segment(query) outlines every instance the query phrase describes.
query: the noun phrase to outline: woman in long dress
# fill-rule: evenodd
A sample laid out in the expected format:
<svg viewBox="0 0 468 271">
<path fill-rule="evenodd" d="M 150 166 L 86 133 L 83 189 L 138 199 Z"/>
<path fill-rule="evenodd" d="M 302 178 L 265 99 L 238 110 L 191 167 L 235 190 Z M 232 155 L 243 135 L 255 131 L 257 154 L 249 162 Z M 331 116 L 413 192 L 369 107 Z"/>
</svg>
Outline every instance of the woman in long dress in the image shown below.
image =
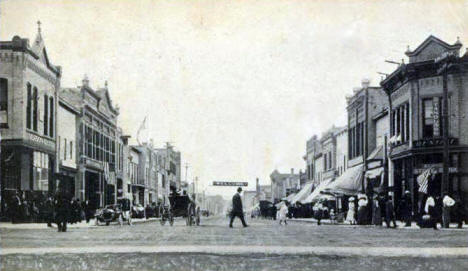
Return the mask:
<svg viewBox="0 0 468 271">
<path fill-rule="evenodd" d="M 355 215 L 355 208 L 354 197 L 350 197 L 352 198 L 349 198 L 348 210 L 346 218 L 346 221 L 350 223 L 352 225 L 356 224 Z"/>
<path fill-rule="evenodd" d="M 287 220 L 286 222 L 288 211 L 288 205 L 286 201 L 284 201 L 284 204 L 282 204 L 279 211 L 278 210 L 278 214 L 279 224 L 281 225 L 283 221 L 286 226 L 287 224 Z"/>
</svg>

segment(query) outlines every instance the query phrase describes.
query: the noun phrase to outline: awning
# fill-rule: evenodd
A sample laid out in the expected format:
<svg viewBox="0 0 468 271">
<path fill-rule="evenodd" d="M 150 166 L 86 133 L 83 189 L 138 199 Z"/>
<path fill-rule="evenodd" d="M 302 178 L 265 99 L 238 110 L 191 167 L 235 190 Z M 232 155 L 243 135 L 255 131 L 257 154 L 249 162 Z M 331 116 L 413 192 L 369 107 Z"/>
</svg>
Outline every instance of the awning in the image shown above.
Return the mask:
<svg viewBox="0 0 468 271">
<path fill-rule="evenodd" d="M 294 204 L 299 201 L 300 202 L 309 196 L 312 190 L 313 182 L 309 182 L 291 199 L 291 204 Z"/>
<path fill-rule="evenodd" d="M 308 195 L 305 199 L 300 202 L 304 204 L 308 203 L 311 203 L 317 200 L 320 195 L 320 191 L 321 193 L 331 182 L 332 184 L 333 179 L 328 179 L 330 180 L 323 181 L 313 190 L 311 194 Z"/>
<path fill-rule="evenodd" d="M 383 166 L 378 168 L 372 169 L 371 170 L 367 170 L 365 174 L 365 177 L 371 179 L 381 176 L 384 170 Z"/>
<path fill-rule="evenodd" d="M 383 160 L 384 158 L 384 150 L 382 145 L 379 145 L 368 155 L 367 160 L 377 160 L 375 159 Z"/>
<path fill-rule="evenodd" d="M 287 200 L 285 201 L 291 202 L 291 200 L 296 194 L 297 193 L 292 193 L 286 197 L 282 198 L 282 200 Z"/>
<path fill-rule="evenodd" d="M 278 203 L 275 205 L 276 208 L 279 209 L 285 204 L 284 201 L 282 201 Z"/>
<path fill-rule="evenodd" d="M 323 191 L 335 194 L 339 194 L 354 195 L 358 193 L 362 188 L 362 176 L 363 164 L 349 168 L 339 177 L 333 182 L 328 185 Z"/>
</svg>

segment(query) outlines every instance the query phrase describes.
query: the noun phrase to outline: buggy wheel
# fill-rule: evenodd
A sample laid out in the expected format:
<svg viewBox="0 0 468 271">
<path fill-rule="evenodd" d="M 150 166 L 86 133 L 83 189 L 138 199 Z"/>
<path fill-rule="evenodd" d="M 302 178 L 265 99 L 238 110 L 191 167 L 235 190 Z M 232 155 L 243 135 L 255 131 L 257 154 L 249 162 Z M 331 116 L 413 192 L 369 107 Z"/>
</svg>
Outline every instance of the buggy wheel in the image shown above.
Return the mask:
<svg viewBox="0 0 468 271">
<path fill-rule="evenodd" d="M 172 214 L 168 215 L 170 216 L 169 220 L 170 226 L 173 226 L 174 222 L 174 218 Z"/>
</svg>

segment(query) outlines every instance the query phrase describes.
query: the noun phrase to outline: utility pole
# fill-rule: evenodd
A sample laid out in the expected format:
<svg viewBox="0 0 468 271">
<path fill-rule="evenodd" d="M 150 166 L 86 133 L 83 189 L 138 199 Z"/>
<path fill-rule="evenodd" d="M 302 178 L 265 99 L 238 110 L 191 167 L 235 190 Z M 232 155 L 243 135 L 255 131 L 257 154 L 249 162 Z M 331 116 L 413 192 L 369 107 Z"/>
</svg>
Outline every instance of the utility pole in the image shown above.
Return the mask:
<svg viewBox="0 0 468 271">
<path fill-rule="evenodd" d="M 185 181 L 187 184 L 187 174 L 189 166 L 188 163 L 185 163 Z"/>
<path fill-rule="evenodd" d="M 449 135 L 448 131 L 449 127 L 448 122 L 449 122 L 448 101 L 449 96 L 448 93 L 447 79 L 448 75 L 448 69 L 454 65 L 453 62 L 456 57 L 453 53 L 448 52 L 439 57 L 435 61 L 435 63 L 440 65 L 438 70 L 438 74 L 443 76 L 443 89 L 442 120 L 443 152 L 443 168 L 441 188 L 441 196 L 443 197 L 448 194 L 449 172 L 449 164 L 450 160 L 449 155 Z"/>
</svg>

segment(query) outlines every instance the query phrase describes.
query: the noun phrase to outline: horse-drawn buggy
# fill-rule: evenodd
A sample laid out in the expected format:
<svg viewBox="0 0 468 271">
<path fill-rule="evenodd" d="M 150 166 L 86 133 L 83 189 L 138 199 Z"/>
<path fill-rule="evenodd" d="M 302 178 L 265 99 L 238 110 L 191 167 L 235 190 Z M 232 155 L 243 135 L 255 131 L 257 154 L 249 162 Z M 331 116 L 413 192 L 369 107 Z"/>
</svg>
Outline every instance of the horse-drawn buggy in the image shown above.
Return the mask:
<svg viewBox="0 0 468 271">
<path fill-rule="evenodd" d="M 190 196 L 185 193 L 180 194 L 175 191 L 172 191 L 171 195 L 163 199 L 163 203 L 161 204 L 159 209 L 159 213 L 161 217 L 160 223 L 164 226 L 167 221 L 172 226 L 174 222 L 174 217 L 181 217 L 185 218 L 187 226 L 198 225 L 200 224 L 200 218 L 201 214 L 200 207 L 196 205 L 195 196 Z"/>
</svg>

